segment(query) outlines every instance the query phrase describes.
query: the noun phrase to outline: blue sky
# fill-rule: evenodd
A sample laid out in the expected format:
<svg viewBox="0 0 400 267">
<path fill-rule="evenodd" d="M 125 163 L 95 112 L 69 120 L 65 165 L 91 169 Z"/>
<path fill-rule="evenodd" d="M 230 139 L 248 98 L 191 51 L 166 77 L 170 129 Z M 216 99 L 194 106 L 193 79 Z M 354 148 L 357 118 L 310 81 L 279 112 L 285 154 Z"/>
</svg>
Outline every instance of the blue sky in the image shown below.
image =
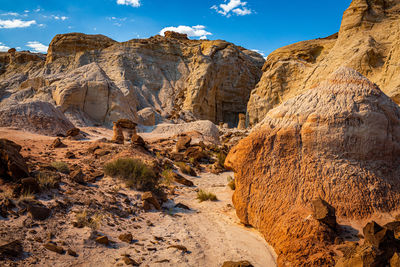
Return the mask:
<svg viewBox="0 0 400 267">
<path fill-rule="evenodd" d="M 182 0 L 14 0 L 0 0 L 0 51 L 4 51 L 10 47 L 15 47 L 20 50 L 28 50 L 40 52 L 46 51 L 47 46 L 55 35 L 60 33 L 79 32 L 90 34 L 103 34 L 118 41 L 125 41 L 135 38 L 145 38 L 158 34 L 167 27 L 188 33 L 194 39 L 204 38 L 213 39 L 223 39 L 250 49 L 257 50 L 266 55 L 278 48 L 299 41 L 328 36 L 338 31 L 344 10 L 350 5 L 351 0 L 322 1 L 312 0 L 288 0 L 284 1 L 260 0 L 204 0 L 198 1 Z"/>
</svg>

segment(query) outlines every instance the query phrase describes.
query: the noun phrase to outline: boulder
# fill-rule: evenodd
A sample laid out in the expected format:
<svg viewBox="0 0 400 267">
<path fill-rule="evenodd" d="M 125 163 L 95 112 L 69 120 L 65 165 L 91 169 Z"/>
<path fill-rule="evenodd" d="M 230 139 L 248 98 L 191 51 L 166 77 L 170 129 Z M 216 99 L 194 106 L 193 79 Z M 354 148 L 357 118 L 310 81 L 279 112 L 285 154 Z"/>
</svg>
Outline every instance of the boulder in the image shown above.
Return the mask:
<svg viewBox="0 0 400 267">
<path fill-rule="evenodd" d="M 86 177 L 84 175 L 81 168 L 77 168 L 77 169 L 71 172 L 70 175 L 70 180 L 71 180 L 75 182 L 80 184 L 84 184 L 85 182 L 84 178 Z"/>
<path fill-rule="evenodd" d="M 0 101 L 0 127 L 12 127 L 27 131 L 51 136 L 55 136 L 59 134 L 65 134 L 66 131 L 74 127 L 68 118 L 59 110 L 50 103 L 42 101 L 34 101 L 32 102 L 11 104 L 2 106 Z"/>
<path fill-rule="evenodd" d="M 96 238 L 95 241 L 95 242 L 103 245 L 107 245 L 109 244 L 109 240 L 107 236 L 100 236 Z"/>
<path fill-rule="evenodd" d="M 123 130 L 121 126 L 117 122 L 113 122 L 113 134 L 112 141 L 118 144 L 122 144 L 124 143 L 124 139 Z"/>
<path fill-rule="evenodd" d="M 160 204 L 158 201 L 156 197 L 152 192 L 149 191 L 142 194 L 143 208 L 143 209 L 147 211 L 152 209 L 152 205 L 155 209 L 160 210 L 161 208 Z"/>
<path fill-rule="evenodd" d="M 22 178 L 28 177 L 29 175 L 28 168 L 25 162 L 25 160 L 20 153 L 21 149 L 21 146 L 7 139 L 0 139 L 0 177 L 5 179 L 14 181 L 18 181 Z"/>
<path fill-rule="evenodd" d="M 44 245 L 44 246 L 46 249 L 59 254 L 64 254 L 65 252 L 65 250 L 61 247 L 56 245 L 56 244 L 49 242 Z"/>
<path fill-rule="evenodd" d="M 62 142 L 60 138 L 55 138 L 50 147 L 53 148 L 63 148 L 68 146 L 66 145 Z"/>
<path fill-rule="evenodd" d="M 129 129 L 136 129 L 137 124 L 132 121 L 128 119 L 120 119 L 115 123 L 122 128 Z"/>
<path fill-rule="evenodd" d="M 118 239 L 119 237 L 119 241 L 120 240 L 123 242 L 125 242 L 129 244 L 132 242 L 133 238 L 132 234 L 130 233 L 127 233 L 119 235 Z"/>
<path fill-rule="evenodd" d="M 239 114 L 239 121 L 237 127 L 237 129 L 242 130 L 246 129 L 246 118 L 245 114 Z"/>
<path fill-rule="evenodd" d="M 171 172 L 172 180 L 180 184 L 185 185 L 190 187 L 194 186 L 194 183 L 191 181 L 185 178 L 181 175 L 177 173 L 173 172 Z"/>
<path fill-rule="evenodd" d="M 23 252 L 23 247 L 21 241 L 17 240 L 13 240 L 15 241 L 7 242 L 1 242 L 0 245 L 0 258 L 14 258 L 22 256 Z"/>
<path fill-rule="evenodd" d="M 79 135 L 80 133 L 80 129 L 75 127 L 70 129 L 66 132 L 66 136 L 69 136 L 74 137 Z"/>
<path fill-rule="evenodd" d="M 42 221 L 45 220 L 51 216 L 51 210 L 48 208 L 42 205 L 34 204 L 29 204 L 28 207 L 28 211 L 31 216 L 34 220 L 38 220 Z"/>
<path fill-rule="evenodd" d="M 400 174 L 398 169 L 400 158 L 400 108 L 373 83 L 354 70 L 342 67 L 318 85 L 270 110 L 262 122 L 255 126 L 250 134 L 231 149 L 225 161 L 225 166 L 235 171 L 235 181 L 236 189 L 233 195 L 233 202 L 238 216 L 243 223 L 251 225 L 258 229 L 278 253 L 278 263 L 292 265 L 311 265 L 332 264 L 334 260 L 329 246 L 334 240 L 335 234 L 331 228 L 313 219 L 305 219 L 309 216 L 310 204 L 315 198 L 322 198 L 335 208 L 336 217 L 357 220 L 368 218 L 374 213 L 396 211 L 400 206 Z M 328 214 L 333 214 L 327 209 Z"/>
<path fill-rule="evenodd" d="M 183 151 L 184 150 L 188 147 L 190 146 L 191 138 L 191 137 L 184 135 L 179 137 L 178 136 L 178 140 L 176 144 L 176 151 L 179 152 Z"/>
<path fill-rule="evenodd" d="M 336 228 L 336 220 L 335 209 L 325 201 L 320 198 L 318 198 L 312 201 L 313 215 L 314 218 L 323 223 L 334 229 Z"/>
</svg>

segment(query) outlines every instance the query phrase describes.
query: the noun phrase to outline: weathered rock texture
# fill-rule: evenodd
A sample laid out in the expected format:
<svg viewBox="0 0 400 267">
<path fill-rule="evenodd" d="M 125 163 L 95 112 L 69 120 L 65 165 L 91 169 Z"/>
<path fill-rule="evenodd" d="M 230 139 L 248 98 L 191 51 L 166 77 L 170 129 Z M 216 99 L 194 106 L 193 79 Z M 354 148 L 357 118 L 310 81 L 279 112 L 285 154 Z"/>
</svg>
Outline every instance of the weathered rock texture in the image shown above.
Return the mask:
<svg viewBox="0 0 400 267">
<path fill-rule="evenodd" d="M 237 214 L 242 221 L 259 229 L 276 250 L 280 264 L 288 263 L 294 267 L 302 264 L 321 265 L 333 263 L 333 253 L 328 246 L 333 242 L 331 228 L 324 223 L 320 223 L 312 217 L 311 201 L 320 197 L 335 208 L 337 218 L 365 219 L 376 212 L 391 212 L 399 208 L 400 194 L 400 108 L 375 85 L 354 70 L 343 67 L 319 85 L 269 111 L 264 120 L 254 129 L 250 135 L 233 148 L 227 157 L 225 165 L 235 171 L 236 188 L 233 199 Z"/>
<path fill-rule="evenodd" d="M 400 104 L 400 79 L 398 75 L 398 62 L 400 58 L 400 12 L 400 0 L 353 0 L 350 6 L 344 13 L 341 27 L 339 33 L 326 38 L 300 42 L 279 49 L 270 54 L 263 68 L 263 76 L 251 95 L 248 106 L 249 121 L 252 126 L 262 120 L 269 110 L 290 98 L 303 92 L 322 80 L 341 66 L 347 66 L 356 70 L 375 83 L 396 102 Z"/>
<path fill-rule="evenodd" d="M 156 36 L 144 40 L 134 39 L 122 44 L 102 35 L 88 35 L 77 33 L 56 35 L 49 46 L 47 56 L 25 52 L 17 52 L 13 50 L 8 53 L 0 53 L 0 109 L 5 109 L 11 106 L 38 101 L 47 102 L 56 107 L 73 123 L 77 126 L 100 124 L 111 126 L 113 121 L 123 118 L 148 125 L 170 120 L 179 121 L 206 119 L 215 122 L 227 122 L 234 126 L 238 123 L 238 113 L 245 112 L 250 93 L 261 77 L 261 68 L 265 60 L 258 54 L 224 41 L 189 40 L 182 35 L 169 32 L 166 37 Z"/>
</svg>

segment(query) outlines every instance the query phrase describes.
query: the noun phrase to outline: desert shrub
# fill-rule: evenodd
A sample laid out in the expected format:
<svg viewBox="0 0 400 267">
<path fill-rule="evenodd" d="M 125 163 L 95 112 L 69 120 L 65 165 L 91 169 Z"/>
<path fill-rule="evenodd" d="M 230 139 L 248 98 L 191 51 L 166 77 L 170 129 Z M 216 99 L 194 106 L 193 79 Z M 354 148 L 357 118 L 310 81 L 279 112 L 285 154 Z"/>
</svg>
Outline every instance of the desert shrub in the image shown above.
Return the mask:
<svg viewBox="0 0 400 267">
<path fill-rule="evenodd" d="M 53 167 L 58 171 L 65 174 L 69 174 L 70 171 L 67 163 L 59 161 L 55 162 L 52 162 L 51 165 Z"/>
<path fill-rule="evenodd" d="M 235 190 L 235 183 L 234 179 L 230 176 L 227 177 L 228 185 L 227 183 L 228 187 L 230 187 L 231 190 Z"/>
<path fill-rule="evenodd" d="M 119 158 L 108 163 L 104 166 L 104 170 L 105 174 L 114 177 L 118 178 L 124 181 L 127 186 L 139 190 L 150 190 L 154 189 L 157 183 L 157 177 L 154 171 L 148 166 L 140 160 L 136 159 L 128 158 Z"/>
<path fill-rule="evenodd" d="M 75 221 L 73 222 L 74 226 L 79 228 L 88 227 L 94 230 L 98 229 L 101 225 L 102 224 L 103 216 L 98 213 L 97 213 L 90 215 L 89 214 L 87 211 L 88 210 L 84 210 L 80 212 L 77 212 L 75 215 Z"/>
<path fill-rule="evenodd" d="M 173 181 L 173 171 L 170 169 L 167 169 L 163 170 L 161 174 L 162 174 L 163 179 L 162 179 L 161 183 L 167 185 L 171 185 Z"/>
<path fill-rule="evenodd" d="M 225 152 L 221 151 L 217 153 L 217 161 L 220 166 L 220 167 L 224 168 L 225 158 L 226 160 L 227 154 Z"/>
<path fill-rule="evenodd" d="M 37 180 L 42 190 L 43 189 L 48 189 L 57 188 L 60 181 L 60 176 L 59 174 L 55 172 L 45 171 L 40 171 L 37 175 Z"/>
<path fill-rule="evenodd" d="M 205 190 L 200 189 L 197 194 L 197 198 L 200 202 L 207 201 L 216 201 L 218 200 L 215 194 L 209 192 L 203 191 Z"/>
<path fill-rule="evenodd" d="M 174 164 L 176 164 L 182 173 L 193 176 L 196 176 L 196 173 L 195 172 L 190 166 L 183 162 L 177 162 Z"/>
</svg>

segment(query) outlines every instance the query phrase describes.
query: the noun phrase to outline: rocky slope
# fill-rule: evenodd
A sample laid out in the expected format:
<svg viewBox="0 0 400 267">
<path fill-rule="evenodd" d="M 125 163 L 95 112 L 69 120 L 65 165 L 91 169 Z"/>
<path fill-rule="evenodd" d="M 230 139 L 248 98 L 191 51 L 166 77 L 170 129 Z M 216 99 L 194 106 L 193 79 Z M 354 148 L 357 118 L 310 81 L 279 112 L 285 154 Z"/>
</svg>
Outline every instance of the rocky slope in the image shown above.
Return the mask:
<svg viewBox="0 0 400 267">
<path fill-rule="evenodd" d="M 250 93 L 261 76 L 261 70 L 264 60 L 259 54 L 220 40 L 212 41 L 189 40 L 185 35 L 167 32 L 165 37 L 155 36 L 148 39 L 134 39 L 127 42 L 120 43 L 101 35 L 87 35 L 79 33 L 56 35 L 49 46 L 47 55 L 35 54 L 27 52 L 17 52 L 12 49 L 7 53 L 0 53 L 0 111 L 4 114 L 9 114 L 9 108 L 18 109 L 17 105 L 39 101 L 52 103 L 76 125 L 90 125 L 99 124 L 108 125 L 120 118 L 127 118 L 148 125 L 168 119 L 175 120 L 184 120 L 207 119 L 215 123 L 226 122 L 233 126 L 237 124 L 239 113 L 245 112 Z M 10 124 L 2 121 L 0 126 L 10 126 Z"/>
<path fill-rule="evenodd" d="M 331 265 L 336 260 L 332 242 L 344 230 L 329 223 L 321 223 L 311 216 L 311 201 L 320 197 L 333 206 L 339 222 L 344 219 L 363 220 L 379 213 L 387 213 L 389 218 L 399 212 L 400 188 L 400 108 L 374 84 L 354 70 L 343 67 L 317 86 L 289 100 L 269 111 L 262 122 L 254 128 L 251 134 L 232 149 L 224 164 L 235 171 L 236 190 L 232 199 L 241 222 L 257 227 L 274 247 L 279 257 L 279 264 L 283 266 L 320 265 Z M 355 238 L 350 234 L 349 239 Z"/>
<path fill-rule="evenodd" d="M 400 0 L 353 0 L 350 6 L 344 13 L 339 33 L 326 38 L 301 42 L 278 49 L 269 56 L 263 67 L 263 76 L 251 95 L 248 106 L 249 122 L 253 125 L 262 120 L 267 112 L 284 101 L 303 92 L 322 80 L 341 66 L 345 66 L 353 68 L 375 83 L 396 102 L 400 104 L 400 80 L 396 74 L 398 70 L 398 62 L 400 53 L 399 38 L 399 18 Z"/>
</svg>

